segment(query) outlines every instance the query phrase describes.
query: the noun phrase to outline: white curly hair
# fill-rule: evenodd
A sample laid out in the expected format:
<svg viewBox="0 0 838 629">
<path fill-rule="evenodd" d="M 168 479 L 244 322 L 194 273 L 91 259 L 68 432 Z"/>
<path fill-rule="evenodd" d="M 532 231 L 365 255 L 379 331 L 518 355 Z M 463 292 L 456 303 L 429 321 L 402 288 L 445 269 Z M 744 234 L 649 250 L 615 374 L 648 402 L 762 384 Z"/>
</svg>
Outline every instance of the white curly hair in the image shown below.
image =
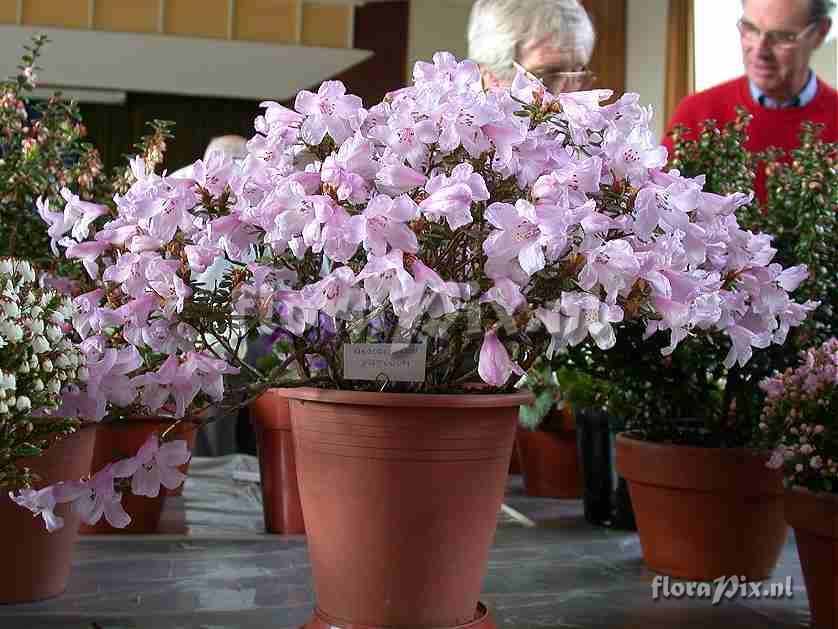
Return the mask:
<svg viewBox="0 0 838 629">
<path fill-rule="evenodd" d="M 588 14 L 578 0 L 477 0 L 471 10 L 468 27 L 468 57 L 502 80 L 511 80 L 515 73 L 514 65 L 522 47 L 550 37 L 557 47 L 570 42 L 583 48 L 586 54 L 585 63 L 589 61 L 593 51 L 596 37 L 593 25 Z"/>
</svg>

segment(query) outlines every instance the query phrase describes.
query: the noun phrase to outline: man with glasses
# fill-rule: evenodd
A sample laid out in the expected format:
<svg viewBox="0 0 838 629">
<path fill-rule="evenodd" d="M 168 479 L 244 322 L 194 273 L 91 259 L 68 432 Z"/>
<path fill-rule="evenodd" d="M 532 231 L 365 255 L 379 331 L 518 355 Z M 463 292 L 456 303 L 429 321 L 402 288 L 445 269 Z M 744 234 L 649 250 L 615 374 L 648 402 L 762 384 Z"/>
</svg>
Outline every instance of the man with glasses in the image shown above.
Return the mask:
<svg viewBox="0 0 838 629">
<path fill-rule="evenodd" d="M 745 148 L 752 152 L 758 152 L 772 145 L 788 152 L 799 146 L 798 135 L 803 121 L 824 123 L 823 140 L 831 142 L 838 141 L 838 92 L 818 78 L 810 67 L 812 53 L 821 46 L 831 27 L 830 15 L 837 4 L 832 0 L 743 0 L 743 17 L 737 23 L 740 36 L 745 72 L 744 76 L 685 98 L 679 105 L 669 125 L 669 132 L 677 124 L 682 124 L 696 132 L 705 119 L 714 119 L 720 127 L 736 118 L 736 106 L 742 106 L 753 115 Z M 764 173 L 760 172 L 754 185 L 759 199 L 765 200 Z M 663 144 L 672 152 L 672 141 L 668 134 Z"/>
<path fill-rule="evenodd" d="M 468 28 L 468 57 L 480 65 L 485 87 L 507 87 L 513 82 L 518 66 L 538 77 L 552 94 L 590 89 L 596 77 L 587 68 L 595 44 L 595 32 L 589 16 L 578 0 L 477 0 L 472 8 Z"/>
</svg>

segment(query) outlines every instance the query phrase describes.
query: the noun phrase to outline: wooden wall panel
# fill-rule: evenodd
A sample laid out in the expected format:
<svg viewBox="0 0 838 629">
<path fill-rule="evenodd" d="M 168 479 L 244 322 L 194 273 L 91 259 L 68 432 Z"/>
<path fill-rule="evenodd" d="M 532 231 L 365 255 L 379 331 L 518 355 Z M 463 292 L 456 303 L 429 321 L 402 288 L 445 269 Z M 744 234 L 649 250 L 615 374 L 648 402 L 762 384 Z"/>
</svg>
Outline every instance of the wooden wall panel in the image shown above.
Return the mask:
<svg viewBox="0 0 838 629">
<path fill-rule="evenodd" d="M 590 66 L 591 70 L 600 77 L 594 87 L 613 89 L 616 97 L 625 93 L 626 85 L 626 0 L 582 0 L 592 19 L 597 35 L 596 47 Z"/>
<path fill-rule="evenodd" d="M 94 21 L 94 29 L 115 32 L 153 33 L 158 31 L 159 3 L 146 0 L 95 0 Z"/>
<path fill-rule="evenodd" d="M 16 0 L 0 0 L 0 24 L 16 24 L 17 20 L 17 4 Z"/>
<path fill-rule="evenodd" d="M 354 9 L 352 5 L 342 6 L 338 4 L 304 4 L 303 21 L 302 43 L 306 45 L 336 48 L 349 48 L 351 44 L 348 39 L 351 28 Z"/>
<path fill-rule="evenodd" d="M 295 43 L 297 34 L 297 0 L 236 0 L 234 39 L 253 41 L 289 43 Z"/>
<path fill-rule="evenodd" d="M 366 107 L 371 107 L 382 99 L 386 93 L 406 85 L 407 45 L 409 21 L 409 3 L 397 0 L 388 2 L 374 2 L 355 8 L 354 48 L 373 51 L 373 56 L 335 77 L 346 84 L 348 92 L 360 96 Z"/>
<path fill-rule="evenodd" d="M 23 9 L 23 24 L 27 26 L 49 26 L 65 28 L 88 28 L 88 0 L 24 0 Z M 10 4 L 14 5 L 17 3 L 10 0 L 3 0 Z"/>
<path fill-rule="evenodd" d="M 177 35 L 223 39 L 227 39 L 228 29 L 228 0 L 167 0 L 166 5 L 164 33 Z"/>
</svg>

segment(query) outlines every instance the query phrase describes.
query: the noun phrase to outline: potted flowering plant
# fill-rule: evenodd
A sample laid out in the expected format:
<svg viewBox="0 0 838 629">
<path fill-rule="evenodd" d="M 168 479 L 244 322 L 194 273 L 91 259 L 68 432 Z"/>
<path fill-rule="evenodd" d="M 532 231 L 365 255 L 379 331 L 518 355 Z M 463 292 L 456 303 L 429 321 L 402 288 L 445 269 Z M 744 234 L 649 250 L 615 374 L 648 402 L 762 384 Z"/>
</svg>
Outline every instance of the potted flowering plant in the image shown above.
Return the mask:
<svg viewBox="0 0 838 629">
<path fill-rule="evenodd" d="M 438 627 L 492 623 L 478 597 L 504 488 L 519 406 L 534 399 L 515 387 L 540 357 L 552 358 L 590 337 L 604 350 L 613 346 L 622 321 L 646 320 L 651 332 L 669 332 L 673 349 L 693 326 L 734 339 L 732 357 L 747 362 L 753 341 L 738 332 L 769 291 L 788 297 L 763 253 L 765 237 L 740 230 L 732 213 L 748 196 L 705 194 L 698 183 L 664 171 L 666 152 L 652 141 L 648 113 L 632 94 L 604 107 L 610 90 L 554 95 L 521 73 L 509 90 L 483 90 L 477 65 L 439 52 L 431 63 L 417 63 L 413 83 L 368 110 L 338 82 L 325 82 L 316 93 L 301 91 L 292 110 L 267 102 L 243 161 L 235 164 L 218 153 L 194 164 L 190 180 L 159 176 L 138 165 L 136 183 L 116 200 L 116 217 L 83 242 L 65 239 L 61 246 L 82 248 L 86 269 L 104 279 L 106 290 L 85 295 L 85 317 L 101 358 L 89 396 L 113 400 L 117 382 L 129 382 L 138 402 L 154 411 L 170 400 L 180 418 L 197 395 L 220 398 L 224 376 L 239 371 L 247 380 L 226 393 L 244 404 L 277 386 L 290 405 L 298 476 L 318 605 L 311 624 Z M 279 331 L 288 336 L 272 366 L 264 370 L 242 359 L 246 339 Z M 221 281 L 203 285 L 196 277 L 221 256 L 229 266 Z M 159 368 L 131 379 L 137 353 L 160 357 Z M 669 190 L 688 190 L 696 204 L 689 210 L 665 203 Z M 796 324 L 787 312 L 770 311 L 759 325 Z M 765 275 L 765 282 L 745 282 L 745 269 Z"/>
<path fill-rule="evenodd" d="M 82 263 L 87 245 L 68 248 L 63 259 L 49 254 L 58 252 L 57 241 L 65 237 L 78 241 L 100 230 L 112 212 L 114 195 L 124 194 L 135 179 L 131 167 L 119 166 L 110 174 L 104 173 L 97 151 L 85 138 L 86 133 L 77 105 L 56 94 L 42 102 L 34 101 L 31 91 L 36 85 L 37 62 L 47 39 L 39 35 L 26 50 L 17 75 L 0 85 L 0 122 L 4 131 L 0 141 L 0 254 L 23 257 L 38 264 L 38 284 L 51 287 L 68 296 L 89 295 L 102 285 L 85 271 Z M 92 464 L 97 470 L 119 453 L 135 452 L 156 429 L 158 433 L 169 427 L 169 422 L 137 421 L 117 421 L 136 410 L 126 408 L 105 396 L 83 396 L 85 390 L 96 385 L 96 363 L 108 359 L 97 353 L 100 346 L 91 336 L 82 298 L 74 303 L 74 314 L 67 317 L 65 333 L 76 342 L 85 341 L 76 347 L 92 360 L 94 381 L 67 383 L 62 392 L 62 407 L 52 415 L 98 424 Z M 125 500 L 134 516 L 125 530 L 148 532 L 155 530 L 161 507 L 161 497 L 153 491 L 154 499 L 127 494 Z M 145 167 L 154 168 L 162 162 L 171 124 L 153 120 L 150 132 L 135 147 Z M 103 513 L 94 509 L 82 513 L 82 532 L 113 531 L 106 519 L 99 521 Z M 143 370 L 134 356 L 131 368 L 135 377 Z M 117 383 L 112 396 L 120 401 L 120 389 L 124 393 L 123 383 Z M 56 538 L 68 538 L 77 528 L 74 524 Z M 194 431 L 180 431 L 179 436 L 194 440 Z M 129 520 L 118 517 L 113 520 L 124 527 Z M 14 489 L 25 489 L 29 483 L 18 483 Z"/>
<path fill-rule="evenodd" d="M 830 312 L 834 299 L 831 276 L 820 271 L 818 282 L 807 281 L 808 269 L 826 269 L 837 262 L 828 226 L 836 221 L 831 207 L 838 201 L 838 179 L 834 170 L 835 146 L 817 141 L 817 128 L 805 127 L 792 163 L 775 162 L 778 156 L 753 156 L 743 149 L 749 117 L 742 111 L 738 120 L 719 130 L 710 120 L 695 140 L 686 140 L 682 130 L 676 130 L 675 152 L 669 166 L 677 167 L 681 175 L 704 183 L 706 189 L 718 194 L 746 193 L 752 186 L 757 160 L 769 159 L 768 205 L 762 208 L 755 202 L 743 203 L 736 211 L 739 224 L 755 233 L 778 235 L 764 244 L 768 269 L 801 262 L 775 277 L 787 292 L 795 289 L 805 303 L 788 302 L 784 296 L 765 310 L 785 313 L 792 326 L 782 322 L 768 333 L 748 325 L 737 332 L 762 347 L 747 361 L 734 360 L 730 342 L 696 328 L 671 353 L 658 338 L 645 339 L 647 328 L 629 325 L 610 352 L 576 352 L 571 363 L 599 379 L 613 382 L 605 403 L 609 413 L 624 420 L 626 432 L 618 440 L 618 468 L 630 481 L 646 563 L 657 571 L 693 579 L 711 579 L 733 573 L 755 578 L 768 575 L 777 560 L 785 535 L 780 477 L 766 472 L 750 451 L 757 431 L 760 395 L 757 384 L 773 368 L 783 368 L 805 339 L 818 338 L 834 324 L 834 318 L 813 309 L 821 300 Z M 729 527 L 718 527 L 719 534 L 687 515 L 686 495 L 702 502 L 694 507 L 705 512 L 716 509 L 708 520 L 730 522 Z M 746 282 L 771 281 L 762 269 L 731 268 Z M 763 532 L 740 539 L 722 530 L 758 530 Z M 682 190 L 671 202 L 689 206 L 693 201 Z M 734 284 L 728 296 L 740 293 Z M 679 499 L 668 500 L 677 488 Z M 708 468 L 728 472 L 708 473 Z M 771 541 L 746 543 L 746 539 Z M 752 494 L 753 502 L 741 499 Z M 637 503 L 651 501 L 647 507 Z"/>
<path fill-rule="evenodd" d="M 66 328 L 72 315 L 72 305 L 68 297 L 40 287 L 36 274 L 29 262 L 0 257 L 0 489 L 4 490 L 0 504 L 0 549 L 5 557 L 10 557 L 15 570 L 0 579 L 0 603 L 36 600 L 57 595 L 65 589 L 70 569 L 72 550 L 78 526 L 78 516 L 65 509 L 59 515 L 54 512 L 56 498 L 51 485 L 63 478 L 84 475 L 89 469 L 93 448 L 93 430 L 79 430 L 80 422 L 54 414 L 61 402 L 60 391 L 85 377 L 84 356 L 75 345 Z M 43 517 L 45 528 L 33 524 L 32 519 L 18 504 Z M 52 535 L 64 523 L 64 530 Z M 10 493 L 17 505 L 7 498 Z"/>
<path fill-rule="evenodd" d="M 817 347 L 801 352 L 799 365 L 764 380 L 761 384 L 766 396 L 759 426 L 764 447 L 774 450 L 768 466 L 781 470 L 786 482 L 785 517 L 793 528 L 803 570 L 814 626 L 820 629 L 835 626 L 838 619 L 838 492 L 838 396 L 838 340 L 834 336 Z"/>
</svg>

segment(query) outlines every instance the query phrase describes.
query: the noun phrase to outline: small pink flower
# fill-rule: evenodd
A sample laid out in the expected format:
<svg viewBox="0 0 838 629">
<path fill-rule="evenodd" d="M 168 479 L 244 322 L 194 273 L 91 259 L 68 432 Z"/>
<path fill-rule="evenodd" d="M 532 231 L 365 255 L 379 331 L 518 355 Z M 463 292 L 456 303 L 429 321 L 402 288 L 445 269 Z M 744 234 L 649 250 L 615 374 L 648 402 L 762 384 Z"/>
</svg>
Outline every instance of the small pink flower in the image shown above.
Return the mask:
<svg viewBox="0 0 838 629">
<path fill-rule="evenodd" d="M 478 372 L 482 380 L 488 384 L 498 387 L 505 385 L 512 373 L 523 375 L 524 371 L 515 363 L 510 360 L 507 350 L 499 340 L 495 331 L 491 330 L 485 334 L 479 356 Z"/>
<path fill-rule="evenodd" d="M 161 484 L 168 489 L 175 489 L 184 481 L 185 475 L 176 467 L 187 462 L 191 455 L 184 440 L 166 442 L 161 445 L 156 434 L 151 434 L 135 456 L 117 463 L 117 470 L 120 475 L 131 476 L 131 489 L 133 494 L 151 497 L 158 497 Z"/>
<path fill-rule="evenodd" d="M 56 506 L 57 502 L 54 492 L 54 487 L 49 486 L 39 490 L 28 489 L 20 490 L 16 496 L 12 491 L 8 494 L 10 499 L 20 506 L 30 510 L 36 517 L 40 515 L 43 519 L 48 532 L 53 532 L 63 527 L 64 521 L 60 516 L 55 515 L 54 510 Z"/>
</svg>

